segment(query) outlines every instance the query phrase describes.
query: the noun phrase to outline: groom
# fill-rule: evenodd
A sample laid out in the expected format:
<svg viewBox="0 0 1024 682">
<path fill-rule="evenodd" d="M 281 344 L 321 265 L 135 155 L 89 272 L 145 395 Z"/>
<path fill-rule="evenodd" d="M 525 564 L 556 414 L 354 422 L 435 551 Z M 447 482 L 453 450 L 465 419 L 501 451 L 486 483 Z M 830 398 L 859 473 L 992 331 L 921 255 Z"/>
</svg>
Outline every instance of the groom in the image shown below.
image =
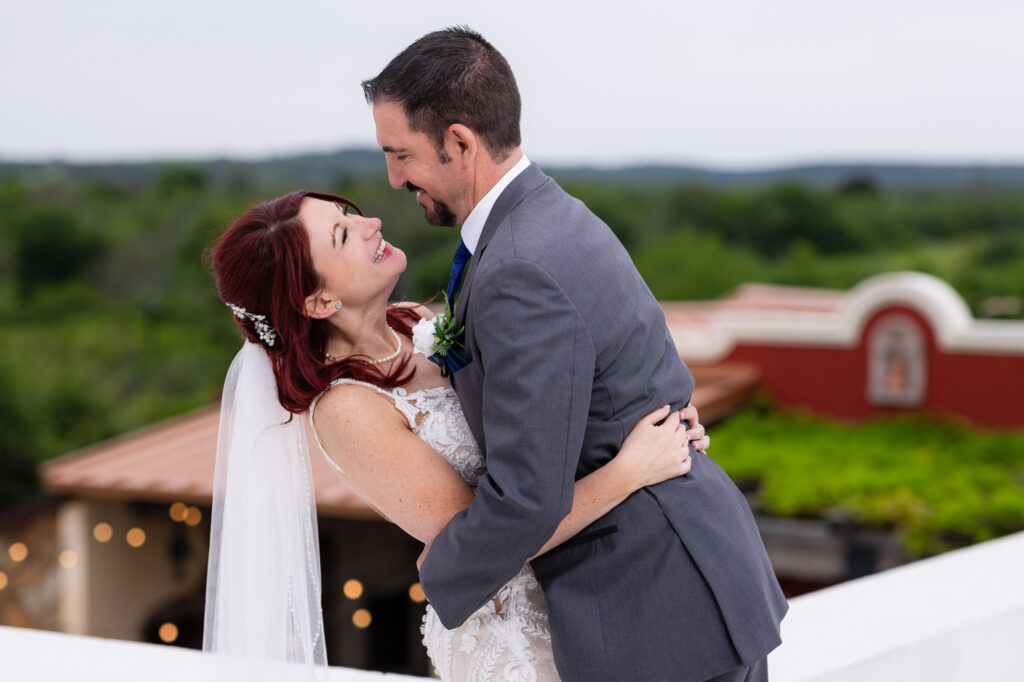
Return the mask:
<svg viewBox="0 0 1024 682">
<path fill-rule="evenodd" d="M 455 310 L 458 326 L 465 325 L 464 354 L 468 363 L 452 377 L 471 430 L 485 453 L 487 469 L 471 506 L 453 518 L 435 540 L 422 565 L 420 582 L 445 627 L 456 627 L 497 592 L 545 542 L 572 506 L 574 480 L 607 463 L 638 419 L 660 405 L 686 406 L 695 382 L 678 356 L 659 306 L 610 229 L 525 157 L 520 149 L 520 100 L 514 77 L 505 59 L 476 32 L 454 27 L 426 35 L 393 59 L 378 76 L 363 83 L 393 187 L 413 191 L 431 225 L 463 226 L 458 257 L 471 255 Z M 556 665 L 564 680 L 766 680 L 766 654 L 780 643 L 778 626 L 787 608 L 745 499 L 724 472 L 704 454 L 691 449 L 691 473 L 639 491 L 577 536 L 531 563 L 548 599 Z"/>
</svg>

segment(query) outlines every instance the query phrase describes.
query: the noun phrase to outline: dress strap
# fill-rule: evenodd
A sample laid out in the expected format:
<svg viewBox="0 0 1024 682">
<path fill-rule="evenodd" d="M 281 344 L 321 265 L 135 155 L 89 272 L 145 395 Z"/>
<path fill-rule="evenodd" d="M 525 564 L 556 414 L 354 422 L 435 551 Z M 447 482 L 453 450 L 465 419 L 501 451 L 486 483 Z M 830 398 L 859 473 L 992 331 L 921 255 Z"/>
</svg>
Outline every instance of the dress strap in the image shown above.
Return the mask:
<svg viewBox="0 0 1024 682">
<path fill-rule="evenodd" d="M 409 424 L 410 428 L 415 429 L 417 415 L 419 411 L 413 404 L 406 389 L 401 387 L 390 391 L 381 387 L 367 382 L 346 378 L 340 378 L 332 382 L 331 386 L 342 384 L 349 384 L 362 386 L 371 389 L 388 398 L 394 403 L 399 412 L 405 416 Z"/>
<path fill-rule="evenodd" d="M 401 395 L 370 383 L 344 377 L 333 380 L 327 390 L 336 385 L 345 384 L 356 385 L 371 389 L 391 400 L 399 411 L 409 420 L 411 426 L 415 425 L 414 416 L 409 413 L 410 406 L 403 390 Z M 344 471 L 328 454 L 319 436 L 314 423 L 314 413 L 319 400 L 327 393 L 326 389 L 312 401 L 309 410 L 309 426 L 322 454 L 328 462 L 335 470 L 344 475 Z"/>
<path fill-rule="evenodd" d="M 333 381 L 328 388 L 338 385 L 345 384 L 357 385 L 365 387 L 375 391 L 393 400 L 394 400 L 394 396 L 391 391 L 388 390 L 374 384 L 368 382 L 342 377 Z"/>
</svg>

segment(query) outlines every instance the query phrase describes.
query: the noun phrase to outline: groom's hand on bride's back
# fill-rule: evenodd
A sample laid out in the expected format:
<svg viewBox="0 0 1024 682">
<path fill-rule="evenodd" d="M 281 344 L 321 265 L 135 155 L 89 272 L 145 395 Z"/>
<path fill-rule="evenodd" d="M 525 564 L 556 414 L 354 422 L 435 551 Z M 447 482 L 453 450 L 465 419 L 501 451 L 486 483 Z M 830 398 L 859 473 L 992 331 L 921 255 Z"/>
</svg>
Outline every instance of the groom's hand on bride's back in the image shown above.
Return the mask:
<svg viewBox="0 0 1024 682">
<path fill-rule="evenodd" d="M 680 419 L 690 425 L 686 432 L 688 438 L 692 447 L 696 450 L 705 453 L 710 443 L 710 437 L 706 434 L 704 426 L 699 421 L 698 412 L 696 407 L 691 404 L 679 410 Z"/>
</svg>

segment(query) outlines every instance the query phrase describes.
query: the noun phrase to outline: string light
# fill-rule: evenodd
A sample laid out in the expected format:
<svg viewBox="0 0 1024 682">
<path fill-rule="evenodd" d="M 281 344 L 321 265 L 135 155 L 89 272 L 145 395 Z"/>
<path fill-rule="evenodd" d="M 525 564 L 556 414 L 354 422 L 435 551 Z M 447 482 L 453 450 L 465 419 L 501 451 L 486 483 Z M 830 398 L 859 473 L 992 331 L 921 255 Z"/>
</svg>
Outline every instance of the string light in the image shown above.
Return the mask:
<svg viewBox="0 0 1024 682">
<path fill-rule="evenodd" d="M 0 591 L 6 588 L 8 583 L 8 579 L 7 574 L 0 570 Z"/>
<path fill-rule="evenodd" d="M 351 579 L 345 582 L 343 586 L 343 592 L 346 597 L 353 600 L 357 599 L 362 596 L 364 589 L 362 584 L 359 580 Z"/>
<path fill-rule="evenodd" d="M 133 527 L 126 534 L 126 540 L 129 545 L 134 548 L 139 548 L 146 542 L 146 534 L 141 528 Z"/>
<path fill-rule="evenodd" d="M 169 507 L 169 514 L 171 519 L 176 522 L 180 522 L 185 521 L 188 508 L 183 502 L 176 502 Z"/>
<path fill-rule="evenodd" d="M 352 615 L 352 621 L 355 626 L 360 629 L 365 629 L 372 623 L 372 616 L 367 609 L 359 609 Z"/>
<path fill-rule="evenodd" d="M 71 549 L 65 549 L 59 554 L 58 561 L 62 567 L 68 569 L 72 568 L 77 564 L 78 558 L 77 553 Z"/>
<path fill-rule="evenodd" d="M 427 600 L 423 589 L 420 583 L 416 582 L 411 585 L 408 592 L 410 599 L 414 602 L 421 603 Z"/>
<path fill-rule="evenodd" d="M 164 622 L 159 628 L 158 635 L 161 640 L 166 643 L 171 643 L 177 640 L 179 633 L 177 626 L 171 622 Z"/>
<path fill-rule="evenodd" d="M 202 519 L 202 512 L 197 507 L 191 506 L 187 508 L 184 521 L 188 526 L 193 527 L 198 525 Z"/>
<path fill-rule="evenodd" d="M 28 548 L 23 542 L 14 542 L 9 548 L 9 555 L 12 560 L 17 563 L 26 559 L 28 555 Z"/>
<path fill-rule="evenodd" d="M 100 522 L 93 527 L 93 536 L 98 542 L 105 543 L 111 539 L 113 535 L 113 530 L 110 524 L 104 522 Z"/>
</svg>

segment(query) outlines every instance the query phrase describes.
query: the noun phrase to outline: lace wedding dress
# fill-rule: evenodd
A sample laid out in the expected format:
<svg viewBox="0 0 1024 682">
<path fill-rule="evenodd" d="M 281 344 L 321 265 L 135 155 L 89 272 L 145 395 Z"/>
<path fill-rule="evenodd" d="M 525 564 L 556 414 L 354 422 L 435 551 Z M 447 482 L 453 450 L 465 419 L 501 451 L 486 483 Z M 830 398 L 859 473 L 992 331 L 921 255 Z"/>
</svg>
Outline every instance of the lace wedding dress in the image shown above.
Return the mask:
<svg viewBox="0 0 1024 682">
<path fill-rule="evenodd" d="M 445 629 L 429 604 L 422 625 L 423 642 L 438 674 L 443 681 L 486 682 L 551 682 L 559 679 L 554 665 L 545 596 L 528 564 L 488 602 L 459 627 L 451 630 Z M 441 454 L 474 490 L 485 469 L 483 457 L 463 416 L 457 395 L 452 388 L 442 387 L 409 392 L 402 388 L 389 391 L 371 384 L 341 378 L 331 385 L 346 383 L 364 386 L 389 398 L 408 421 L 414 433 Z M 344 476 L 344 471 L 328 456 L 321 443 L 320 449 L 330 464 Z M 316 406 L 315 401 L 310 410 L 310 423 Z"/>
</svg>

